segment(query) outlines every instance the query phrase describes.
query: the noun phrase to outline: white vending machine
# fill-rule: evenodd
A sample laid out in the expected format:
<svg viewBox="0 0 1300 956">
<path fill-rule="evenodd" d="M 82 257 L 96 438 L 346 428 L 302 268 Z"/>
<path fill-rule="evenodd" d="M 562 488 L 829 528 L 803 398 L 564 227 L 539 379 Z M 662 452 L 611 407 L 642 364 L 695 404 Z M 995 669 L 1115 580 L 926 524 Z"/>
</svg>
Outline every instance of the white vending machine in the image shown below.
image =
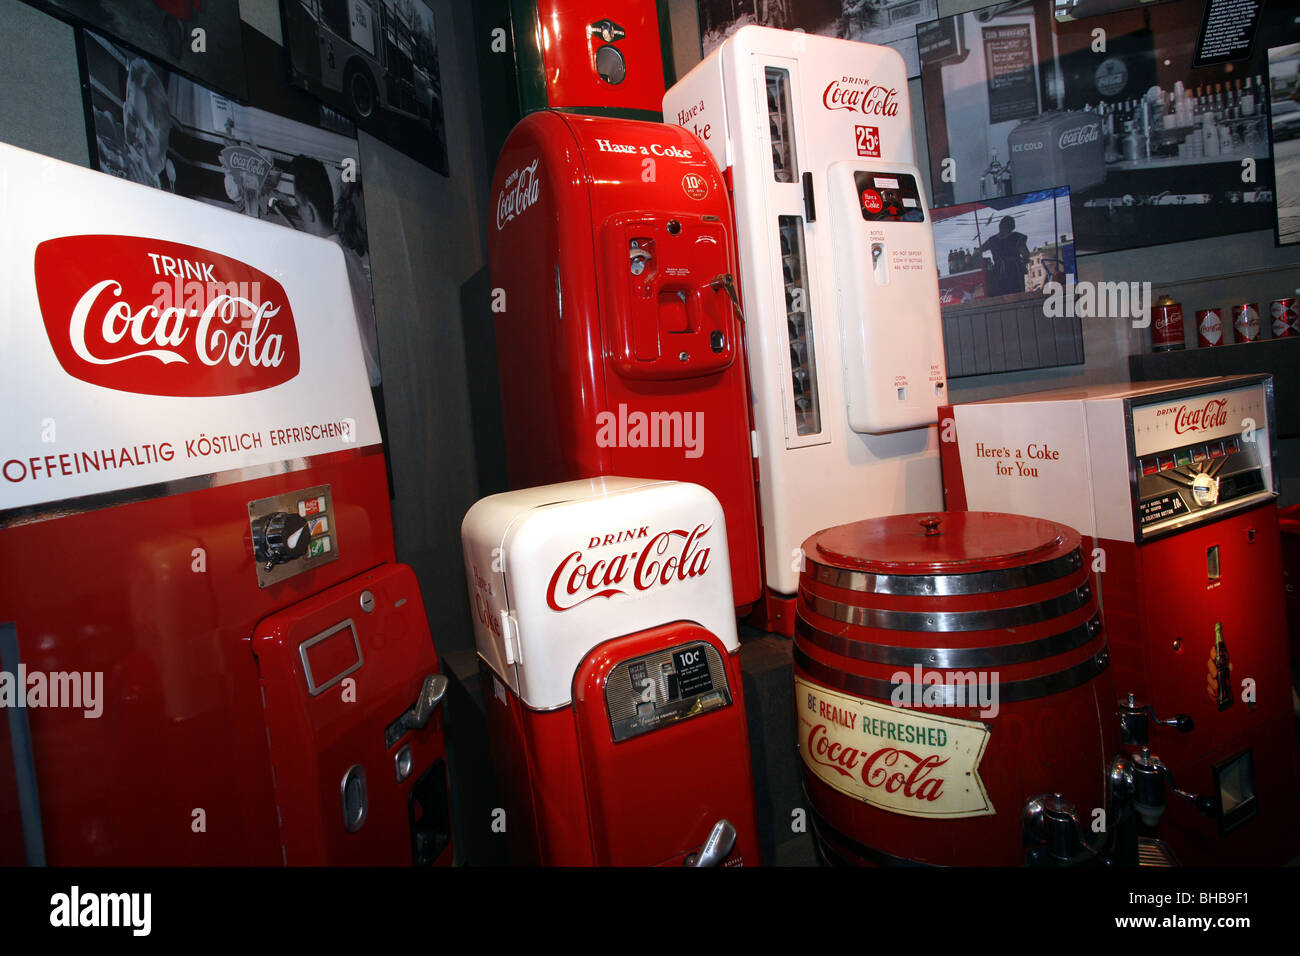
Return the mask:
<svg viewBox="0 0 1300 956">
<path fill-rule="evenodd" d="M 732 190 L 753 395 L 769 627 L 790 634 L 803 540 L 820 529 L 873 516 L 939 509 L 942 499 L 936 428 L 938 406 L 948 403 L 933 236 L 913 143 L 906 71 L 902 57 L 887 47 L 758 27 L 744 27 L 725 41 L 664 95 L 665 119 L 694 131 L 712 150 Z"/>
</svg>

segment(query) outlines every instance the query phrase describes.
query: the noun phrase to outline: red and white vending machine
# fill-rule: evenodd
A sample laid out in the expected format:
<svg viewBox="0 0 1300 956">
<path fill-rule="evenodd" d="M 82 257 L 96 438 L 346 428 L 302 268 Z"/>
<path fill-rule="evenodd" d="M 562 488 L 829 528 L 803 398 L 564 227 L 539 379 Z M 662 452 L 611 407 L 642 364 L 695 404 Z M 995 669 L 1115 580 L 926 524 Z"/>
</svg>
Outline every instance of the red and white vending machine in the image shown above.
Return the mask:
<svg viewBox="0 0 1300 956">
<path fill-rule="evenodd" d="M 1143 384 L 1083 387 L 964 404 L 942 410 L 944 474 L 949 509 L 999 510 L 1062 521 L 1091 537 L 1091 564 L 1110 642 L 1121 726 L 1132 749 L 1159 757 L 1166 808 L 1156 831 L 1184 864 L 1287 862 L 1297 853 L 1300 787 L 1281 567 L 1272 378 L 1259 375 Z"/>
<path fill-rule="evenodd" d="M 395 557 L 383 451 L 341 252 L 335 244 L 0 144 L 0 339 L 0 700 L 0 860 L 63 865 L 449 864 L 451 848 L 440 698 L 444 688 L 417 581 Z"/>
<path fill-rule="evenodd" d="M 489 249 L 495 332 L 510 486 L 520 488 L 600 475 L 623 474 L 696 482 L 716 495 L 725 510 L 734 599 L 738 608 L 756 603 L 762 592 L 753 454 L 731 215 L 724 185 L 712 157 L 696 137 L 677 126 L 544 111 L 527 115 L 510 134 L 498 160 L 493 189 Z"/>
<path fill-rule="evenodd" d="M 707 145 L 723 171 L 734 202 L 759 467 L 762 530 L 770 628 L 792 633 L 803 540 L 820 529 L 872 516 L 938 510 L 942 503 L 935 415 L 947 397 L 934 243 L 913 141 L 906 69 L 902 58 L 890 48 L 747 25 L 732 35 L 665 94 L 664 119 L 689 129 Z"/>
<path fill-rule="evenodd" d="M 489 732 L 506 805 L 503 823 L 514 863 L 554 865 L 756 865 L 760 862 L 752 775 L 723 510 L 712 493 L 693 484 L 605 476 L 490 496 L 473 505 L 463 521 L 462 536 Z"/>
</svg>

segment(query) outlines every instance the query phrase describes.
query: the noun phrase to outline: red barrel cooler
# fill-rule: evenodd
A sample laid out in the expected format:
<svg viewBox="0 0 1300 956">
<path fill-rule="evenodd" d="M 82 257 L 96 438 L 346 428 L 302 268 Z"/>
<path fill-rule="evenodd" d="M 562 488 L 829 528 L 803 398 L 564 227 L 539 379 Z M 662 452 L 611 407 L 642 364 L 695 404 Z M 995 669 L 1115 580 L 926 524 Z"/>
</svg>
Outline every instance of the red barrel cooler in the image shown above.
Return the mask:
<svg viewBox="0 0 1300 956">
<path fill-rule="evenodd" d="M 819 851 L 827 862 L 856 864 L 1017 865 L 1025 862 L 1021 810 L 1035 797 L 1054 793 L 1073 803 L 1085 826 L 1106 803 L 1108 759 L 1120 749 L 1107 647 L 1077 532 L 1057 522 L 1010 514 L 963 512 L 874 518 L 821 531 L 805 541 L 794 641 L 795 704 L 801 756 Z"/>
</svg>

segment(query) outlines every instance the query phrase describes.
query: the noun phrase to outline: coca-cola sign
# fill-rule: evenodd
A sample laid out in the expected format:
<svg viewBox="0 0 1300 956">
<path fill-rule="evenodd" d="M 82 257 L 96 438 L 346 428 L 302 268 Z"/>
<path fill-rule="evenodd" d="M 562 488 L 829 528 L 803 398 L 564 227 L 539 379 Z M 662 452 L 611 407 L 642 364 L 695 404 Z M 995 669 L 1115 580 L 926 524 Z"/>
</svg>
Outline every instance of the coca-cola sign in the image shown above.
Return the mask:
<svg viewBox="0 0 1300 956">
<path fill-rule="evenodd" d="M 573 550 L 561 560 L 551 575 L 547 591 L 547 604 L 553 611 L 568 611 L 591 600 L 647 591 L 701 576 L 708 571 L 711 552 L 705 541 L 712 525 L 698 524 L 691 530 L 675 529 L 651 533 L 648 526 L 637 528 L 611 542 L 611 536 L 590 538 L 585 549 Z M 629 545 L 612 554 L 608 550 L 613 544 Z"/>
<path fill-rule="evenodd" d="M 1058 147 L 1063 150 L 1098 141 L 1100 137 L 1100 125 L 1096 123 L 1089 123 L 1062 131 L 1058 138 Z"/>
<path fill-rule="evenodd" d="M 496 229 L 501 230 L 505 224 L 520 216 L 538 201 L 540 181 L 538 175 L 538 170 L 540 159 L 536 158 L 528 165 L 511 172 L 504 181 L 496 202 Z"/>
<path fill-rule="evenodd" d="M 1174 411 L 1174 433 L 1181 435 L 1189 432 L 1206 431 L 1224 427 L 1229 419 L 1226 411 L 1227 399 L 1210 399 L 1202 405 L 1180 405 Z"/>
<path fill-rule="evenodd" d="M 236 259 L 194 246 L 154 238 L 105 235 L 75 235 L 46 240 L 37 245 L 34 258 L 35 283 L 46 333 L 61 367 L 74 378 L 109 389 L 159 396 L 220 396 L 254 392 L 285 383 L 299 374 L 300 354 L 293 314 L 284 288 L 272 276 Z"/>
<path fill-rule="evenodd" d="M 799 749 L 807 770 L 830 787 L 875 807 L 911 816 L 952 818 L 990 814 L 995 812 L 977 771 L 990 732 L 983 723 L 923 714 L 836 692 L 795 675 L 795 690 L 799 721 Z"/>
<path fill-rule="evenodd" d="M 828 84 L 823 93 L 823 106 L 829 110 L 847 110 L 860 112 L 866 115 L 893 117 L 898 115 L 900 97 L 898 89 L 872 83 L 868 78 L 843 77 Z"/>
</svg>

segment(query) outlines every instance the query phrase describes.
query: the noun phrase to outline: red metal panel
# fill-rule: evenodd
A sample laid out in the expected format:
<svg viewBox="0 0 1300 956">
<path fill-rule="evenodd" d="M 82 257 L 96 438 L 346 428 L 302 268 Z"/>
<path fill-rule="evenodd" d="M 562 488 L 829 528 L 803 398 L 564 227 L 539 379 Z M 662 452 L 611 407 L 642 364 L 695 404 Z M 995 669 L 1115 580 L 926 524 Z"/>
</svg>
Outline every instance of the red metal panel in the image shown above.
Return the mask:
<svg viewBox="0 0 1300 956">
<path fill-rule="evenodd" d="M 656 0 L 622 0 L 616 4 L 603 0 L 537 0 L 539 36 L 516 35 L 516 43 L 535 44 L 542 62 L 547 95 L 546 105 L 552 108 L 620 108 L 661 112 L 665 85 Z M 626 35 L 610 41 L 624 61 L 626 77 L 616 85 L 602 80 L 596 68 L 597 53 L 607 42 L 588 27 L 606 20 L 614 21 Z"/>
<path fill-rule="evenodd" d="M 727 818 L 737 829 L 737 843 L 724 865 L 758 865 L 760 860 L 752 777 L 739 657 L 728 655 L 724 646 L 703 627 L 680 621 L 613 640 L 598 646 L 579 668 L 574 680 L 574 708 L 592 831 L 594 862 L 599 865 L 649 865 L 679 863 L 684 855 L 701 848 L 717 820 Z M 613 741 L 604 690 L 609 674 L 619 663 L 654 651 L 687 643 L 711 643 L 725 663 L 733 704 L 618 742 Z"/>
<path fill-rule="evenodd" d="M 29 709 L 48 862 L 55 865 L 269 864 L 281 861 L 257 667 L 249 645 L 258 620 L 394 557 L 383 456 L 375 453 L 341 452 L 315 460 L 311 469 L 15 526 L 0 531 L 0 619 L 15 622 L 22 661 L 32 670 L 100 672 L 103 676 L 103 714 L 91 719 L 75 708 Z M 265 589 L 257 588 L 247 506 L 250 501 L 318 484 L 332 487 L 339 559 Z"/>
<path fill-rule="evenodd" d="M 442 708 L 435 710 L 426 728 L 409 730 L 388 746 L 384 730 L 414 704 L 424 679 L 439 670 L 417 581 L 408 566 L 387 564 L 342 583 L 264 620 L 254 634 L 253 651 L 258 659 L 284 861 L 291 865 L 353 864 L 410 865 L 412 854 L 408 809 L 412 788 L 432 766 L 445 759 Z M 368 810 L 364 823 L 353 833 L 345 828 L 341 792 L 343 777 L 355 764 L 364 769 Z M 326 641 L 360 647 L 357 655 L 308 655 L 314 685 L 325 687 L 312 695 L 299 648 L 340 625 L 345 625 Z M 411 770 L 402 781 L 397 780 L 396 757 L 406 746 L 411 749 Z M 450 842 L 439 856 L 444 865 L 451 862 Z M 372 611 L 363 610 L 362 594 L 373 597 Z"/>
</svg>

